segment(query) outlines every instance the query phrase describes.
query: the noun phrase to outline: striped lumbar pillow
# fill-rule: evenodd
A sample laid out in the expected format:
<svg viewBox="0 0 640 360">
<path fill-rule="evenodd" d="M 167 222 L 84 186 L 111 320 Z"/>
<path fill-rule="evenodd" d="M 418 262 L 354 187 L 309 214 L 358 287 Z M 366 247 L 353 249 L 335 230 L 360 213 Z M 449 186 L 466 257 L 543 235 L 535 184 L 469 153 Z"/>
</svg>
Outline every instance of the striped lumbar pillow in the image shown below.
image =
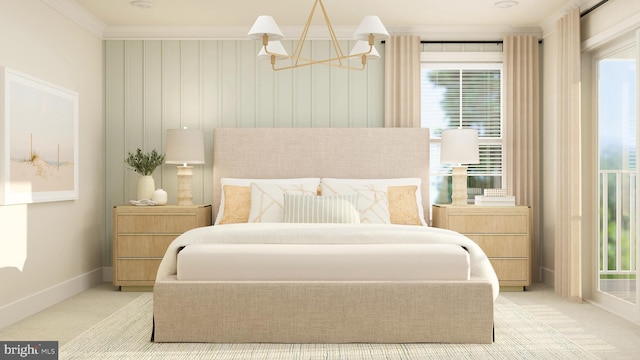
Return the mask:
<svg viewBox="0 0 640 360">
<path fill-rule="evenodd" d="M 293 194 L 284 193 L 284 223 L 360 223 L 360 217 L 357 208 L 358 195 L 320 196 Z"/>
</svg>

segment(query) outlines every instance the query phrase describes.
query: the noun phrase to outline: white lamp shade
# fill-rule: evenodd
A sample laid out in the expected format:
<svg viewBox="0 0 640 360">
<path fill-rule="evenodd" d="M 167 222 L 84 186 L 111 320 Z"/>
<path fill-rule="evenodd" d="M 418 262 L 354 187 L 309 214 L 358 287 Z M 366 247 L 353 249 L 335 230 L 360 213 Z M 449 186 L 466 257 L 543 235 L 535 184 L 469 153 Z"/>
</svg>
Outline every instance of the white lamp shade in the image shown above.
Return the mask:
<svg viewBox="0 0 640 360">
<path fill-rule="evenodd" d="M 257 19 L 254 24 L 251 28 L 248 34 L 248 38 L 255 40 L 261 40 L 265 34 L 269 37 L 269 40 L 279 40 L 283 38 L 283 34 L 273 18 L 273 17 L 265 15 L 260 15 Z"/>
<path fill-rule="evenodd" d="M 380 56 L 375 47 L 376 46 L 370 46 L 368 42 L 369 41 L 358 40 L 349 55 L 352 56 L 359 54 L 362 54 L 369 53 L 365 55 L 367 59 L 378 59 L 381 57 Z M 368 51 L 371 49 L 371 52 Z"/>
<path fill-rule="evenodd" d="M 457 129 L 448 129 L 442 131 L 441 140 L 441 157 L 440 162 L 443 164 L 475 164 L 479 163 L 479 156 L 478 133 L 476 129 L 465 129 L 459 128 Z"/>
<path fill-rule="evenodd" d="M 257 56 L 260 59 L 270 59 L 271 55 L 275 55 L 278 59 L 287 58 L 288 54 L 284 47 L 280 41 L 269 41 L 267 46 L 268 54 L 266 50 L 265 52 L 265 47 L 263 46 Z"/>
<path fill-rule="evenodd" d="M 385 40 L 390 37 L 388 32 L 378 16 L 372 16 L 365 16 L 354 34 L 354 39 L 359 40 L 363 40 L 368 41 L 369 35 L 373 35 L 375 40 Z"/>
<path fill-rule="evenodd" d="M 165 163 L 170 164 L 205 164 L 203 131 L 196 129 L 169 129 L 166 134 L 166 146 Z"/>
</svg>

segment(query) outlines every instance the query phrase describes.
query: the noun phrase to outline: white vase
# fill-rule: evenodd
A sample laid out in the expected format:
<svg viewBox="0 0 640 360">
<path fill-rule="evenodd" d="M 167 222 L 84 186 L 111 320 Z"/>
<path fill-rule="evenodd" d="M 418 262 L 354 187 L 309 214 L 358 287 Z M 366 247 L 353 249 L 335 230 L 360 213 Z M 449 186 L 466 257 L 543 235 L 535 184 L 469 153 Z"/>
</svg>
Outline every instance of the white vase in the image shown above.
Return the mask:
<svg viewBox="0 0 640 360">
<path fill-rule="evenodd" d="M 167 202 L 167 192 L 162 189 L 158 189 L 153 192 L 152 198 L 151 200 L 155 202 L 159 205 L 165 205 Z"/>
<path fill-rule="evenodd" d="M 137 186 L 137 200 L 147 199 L 151 200 L 154 190 L 155 192 L 155 183 L 153 177 L 150 175 L 144 175 L 139 178 Z"/>
</svg>

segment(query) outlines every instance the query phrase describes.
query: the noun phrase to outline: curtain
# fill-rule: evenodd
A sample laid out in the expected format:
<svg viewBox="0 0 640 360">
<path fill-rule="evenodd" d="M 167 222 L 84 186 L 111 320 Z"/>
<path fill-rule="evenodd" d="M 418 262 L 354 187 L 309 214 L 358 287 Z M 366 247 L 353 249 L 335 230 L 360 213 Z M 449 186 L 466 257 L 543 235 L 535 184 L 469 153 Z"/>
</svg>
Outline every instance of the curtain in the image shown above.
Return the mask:
<svg viewBox="0 0 640 360">
<path fill-rule="evenodd" d="M 555 243 L 554 284 L 555 292 L 564 297 L 574 300 L 582 300 L 581 275 L 581 187 L 581 154 L 580 94 L 580 20 L 579 9 L 575 8 L 556 22 L 556 29 L 558 41 L 557 55 L 558 73 L 557 93 L 558 97 L 557 116 L 557 177 L 558 219 L 555 231 Z"/>
<path fill-rule="evenodd" d="M 394 35 L 386 42 L 385 55 L 385 127 L 420 127 L 421 109 L 420 86 L 420 37 L 416 35 Z"/>
<path fill-rule="evenodd" d="M 527 205 L 531 207 L 532 216 L 531 231 L 531 254 L 530 267 L 534 282 L 540 281 L 537 269 L 540 268 L 539 250 L 540 206 L 539 202 L 540 194 L 540 174 L 539 151 L 540 134 L 539 119 L 539 57 L 538 38 L 533 35 L 508 35 L 503 38 L 504 70 L 504 130 L 507 142 L 505 154 L 506 178 L 507 188 L 511 194 L 515 196 L 518 205 Z"/>
</svg>

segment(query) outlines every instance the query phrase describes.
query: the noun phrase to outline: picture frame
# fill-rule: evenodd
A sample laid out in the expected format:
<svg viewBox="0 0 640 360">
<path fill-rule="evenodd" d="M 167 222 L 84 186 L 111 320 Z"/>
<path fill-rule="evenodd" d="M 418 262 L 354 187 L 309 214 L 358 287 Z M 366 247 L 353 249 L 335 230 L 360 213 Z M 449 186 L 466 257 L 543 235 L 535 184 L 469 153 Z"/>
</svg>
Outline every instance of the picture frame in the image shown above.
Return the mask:
<svg viewBox="0 0 640 360">
<path fill-rule="evenodd" d="M 79 97 L 78 93 L 33 77 L 6 67 L 0 67 L 0 205 L 24 204 L 44 202 L 77 200 L 79 196 L 79 158 L 78 137 Z"/>
</svg>

